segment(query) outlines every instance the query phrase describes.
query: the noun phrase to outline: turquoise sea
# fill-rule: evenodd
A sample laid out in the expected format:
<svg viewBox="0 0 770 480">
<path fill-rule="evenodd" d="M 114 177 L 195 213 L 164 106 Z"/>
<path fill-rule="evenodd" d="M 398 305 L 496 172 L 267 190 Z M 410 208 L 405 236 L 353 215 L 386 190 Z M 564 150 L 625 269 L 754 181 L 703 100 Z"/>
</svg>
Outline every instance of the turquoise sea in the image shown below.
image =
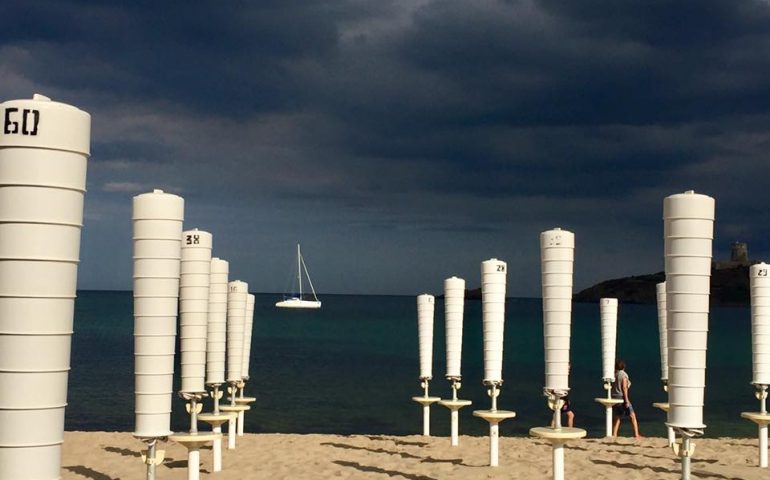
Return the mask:
<svg viewBox="0 0 770 480">
<path fill-rule="evenodd" d="M 257 293 L 248 395 L 259 398 L 246 418 L 249 432 L 270 432 L 404 435 L 421 433 L 422 410 L 410 397 L 422 394 L 418 378 L 416 309 L 414 297 L 322 295 L 323 307 L 320 311 L 288 311 L 274 308 L 278 295 Z M 77 299 L 66 429 L 133 431 L 133 325 L 131 292 L 80 291 Z M 741 411 L 758 409 L 751 382 L 750 311 L 746 307 L 713 307 L 710 322 L 705 420 L 707 436 L 756 436 L 756 426 L 740 418 Z M 541 392 L 544 378 L 541 299 L 513 298 L 507 300 L 503 376 L 505 380 L 498 407 L 518 412 L 517 418 L 501 424 L 501 435 L 526 435 L 530 427 L 547 424 L 550 413 Z M 664 414 L 650 404 L 667 399 L 661 388 L 656 310 L 654 305 L 620 305 L 618 355 L 625 359 L 632 382 L 631 398 L 640 420 L 642 435 L 665 436 Z M 588 429 L 589 436 L 604 436 L 604 410 L 592 398 L 606 394 L 602 387 L 598 304 L 575 303 L 573 307 L 571 397 L 577 426 Z M 474 405 L 460 411 L 461 434 L 487 435 L 487 423 L 472 416 L 472 410 L 490 406 L 482 383 L 481 301 L 467 301 L 464 329 L 463 360 L 463 386 L 460 397 L 473 400 Z M 445 379 L 443 302 L 436 301 L 433 396 L 451 397 L 450 385 Z M 449 435 L 449 410 L 435 405 L 432 410 L 432 434 Z M 182 400 L 175 397 L 172 429 L 181 430 L 189 427 Z M 630 427 L 625 422 L 620 434 L 630 435 Z"/>
</svg>

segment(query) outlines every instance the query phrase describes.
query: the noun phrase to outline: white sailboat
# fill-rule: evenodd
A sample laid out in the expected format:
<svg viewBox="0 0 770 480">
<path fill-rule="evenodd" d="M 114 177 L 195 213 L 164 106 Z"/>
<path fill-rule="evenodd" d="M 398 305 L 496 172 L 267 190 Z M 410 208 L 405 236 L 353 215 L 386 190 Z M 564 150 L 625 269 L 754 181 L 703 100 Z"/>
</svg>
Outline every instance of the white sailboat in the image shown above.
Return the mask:
<svg viewBox="0 0 770 480">
<path fill-rule="evenodd" d="M 299 286 L 299 295 L 286 299 L 278 302 L 274 305 L 279 308 L 321 309 L 321 303 L 317 297 L 300 249 L 299 243 L 297 246 L 297 275 Z M 311 289 L 314 300 L 303 300 L 302 279 L 302 272 L 303 268 Z"/>
</svg>

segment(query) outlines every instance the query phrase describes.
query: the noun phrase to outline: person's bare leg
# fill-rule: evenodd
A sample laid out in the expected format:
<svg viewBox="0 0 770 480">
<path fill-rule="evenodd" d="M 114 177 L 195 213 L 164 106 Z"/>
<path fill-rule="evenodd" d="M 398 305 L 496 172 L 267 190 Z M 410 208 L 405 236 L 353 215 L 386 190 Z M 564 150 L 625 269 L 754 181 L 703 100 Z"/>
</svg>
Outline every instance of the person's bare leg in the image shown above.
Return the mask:
<svg viewBox="0 0 770 480">
<path fill-rule="evenodd" d="M 640 433 L 639 434 L 639 429 L 637 419 L 635 413 L 636 412 L 632 412 L 631 411 L 630 418 L 634 432 L 635 438 L 640 438 L 642 437 Z"/>
<path fill-rule="evenodd" d="M 567 414 L 567 420 L 568 426 L 569 428 L 573 428 L 574 424 L 574 419 L 575 415 L 574 414 L 572 411 L 568 411 Z"/>
<path fill-rule="evenodd" d="M 617 415 L 615 417 L 614 415 L 613 426 L 613 437 L 618 437 L 619 427 L 620 427 L 621 417 Z"/>
</svg>

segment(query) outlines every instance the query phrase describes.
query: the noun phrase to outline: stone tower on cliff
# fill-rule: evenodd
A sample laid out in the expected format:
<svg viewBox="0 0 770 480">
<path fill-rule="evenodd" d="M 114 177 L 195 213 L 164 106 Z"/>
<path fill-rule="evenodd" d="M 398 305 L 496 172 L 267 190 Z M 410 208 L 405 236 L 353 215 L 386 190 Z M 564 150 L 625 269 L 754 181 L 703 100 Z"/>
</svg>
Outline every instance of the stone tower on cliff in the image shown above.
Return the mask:
<svg viewBox="0 0 770 480">
<path fill-rule="evenodd" d="M 740 265 L 749 265 L 748 250 L 747 243 L 743 242 L 737 242 L 737 241 L 732 244 L 731 251 L 731 255 L 730 262 Z"/>
</svg>

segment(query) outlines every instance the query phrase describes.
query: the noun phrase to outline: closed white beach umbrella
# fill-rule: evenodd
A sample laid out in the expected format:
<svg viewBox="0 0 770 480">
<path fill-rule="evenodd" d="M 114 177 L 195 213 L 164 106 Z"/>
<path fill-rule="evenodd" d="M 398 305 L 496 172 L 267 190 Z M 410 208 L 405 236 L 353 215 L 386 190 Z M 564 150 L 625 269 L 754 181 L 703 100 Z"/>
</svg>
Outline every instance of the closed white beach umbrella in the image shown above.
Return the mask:
<svg viewBox="0 0 770 480">
<path fill-rule="evenodd" d="M 668 355 L 667 332 L 667 318 L 666 295 L 666 282 L 661 282 L 656 285 L 657 312 L 658 316 L 659 341 L 661 370 L 661 380 L 666 384 L 668 380 Z"/>
<path fill-rule="evenodd" d="M 44 480 L 60 478 L 61 448 L 63 437 L 71 340 L 85 190 L 87 159 L 90 154 L 90 114 L 78 109 L 37 94 L 31 99 L 0 102 L 0 255 L 0 480 Z"/>
<path fill-rule="evenodd" d="M 236 280 L 228 283 L 227 339 L 227 381 L 231 383 L 238 383 L 242 381 L 243 351 L 245 320 L 248 290 L 248 283 Z"/>
<path fill-rule="evenodd" d="M 545 363 L 545 389 L 552 391 L 569 391 L 569 375 L 573 273 L 575 238 L 574 233 L 558 228 L 540 233 L 542 276 L 542 288 L 544 323 Z"/>
<path fill-rule="evenodd" d="M 763 263 L 751 265 L 750 272 L 751 306 L 752 326 L 752 339 L 753 373 L 752 383 L 756 385 L 770 385 L 770 265 Z"/>
<path fill-rule="evenodd" d="M 243 355 L 242 378 L 247 381 L 250 377 L 249 372 L 253 326 L 253 321 L 255 305 L 255 295 L 248 293 L 245 315 L 244 341 L 243 348 Z"/>
<path fill-rule="evenodd" d="M 432 379 L 433 332 L 434 314 L 435 299 L 433 295 L 425 294 L 417 296 L 418 331 L 420 372 L 420 379 Z"/>
<path fill-rule="evenodd" d="M 181 250 L 181 237 L 184 213 L 184 201 L 181 197 L 158 190 L 133 197 L 134 285 L 134 341 L 135 363 L 135 436 L 145 438 L 165 437 L 171 434 L 170 426 L 179 286 Z"/>
<path fill-rule="evenodd" d="M 481 262 L 482 301 L 484 364 L 484 376 L 483 383 L 488 384 L 502 384 L 502 368 L 505 310 L 505 303 L 507 264 L 503 261 L 494 258 Z"/>
<path fill-rule="evenodd" d="M 216 257 L 211 259 L 210 268 L 209 307 L 207 328 L 206 379 L 206 385 L 221 385 L 225 382 L 227 315 L 229 262 Z"/>
<path fill-rule="evenodd" d="M 669 379 L 669 399 L 668 426 L 686 429 L 704 429 L 703 415 L 709 306 L 710 280 L 715 202 L 711 197 L 689 191 L 684 193 L 669 196 L 664 201 L 665 264 Z"/>
<path fill-rule="evenodd" d="M 600 307 L 601 330 L 602 348 L 602 378 L 606 381 L 614 381 L 614 365 L 616 354 L 617 322 L 618 314 L 618 299 L 614 298 L 601 298 L 599 303 Z"/>
<path fill-rule="evenodd" d="M 457 379 L 461 378 L 461 363 L 463 324 L 465 287 L 465 280 L 457 277 L 446 278 L 444 282 L 445 298 L 445 326 L 446 348 L 446 356 L 447 366 L 446 377 L 452 379 Z"/>
<path fill-rule="evenodd" d="M 182 232 L 180 294 L 181 393 L 198 394 L 205 393 L 207 334 L 211 256 L 213 239 L 211 233 L 197 229 Z"/>
</svg>

